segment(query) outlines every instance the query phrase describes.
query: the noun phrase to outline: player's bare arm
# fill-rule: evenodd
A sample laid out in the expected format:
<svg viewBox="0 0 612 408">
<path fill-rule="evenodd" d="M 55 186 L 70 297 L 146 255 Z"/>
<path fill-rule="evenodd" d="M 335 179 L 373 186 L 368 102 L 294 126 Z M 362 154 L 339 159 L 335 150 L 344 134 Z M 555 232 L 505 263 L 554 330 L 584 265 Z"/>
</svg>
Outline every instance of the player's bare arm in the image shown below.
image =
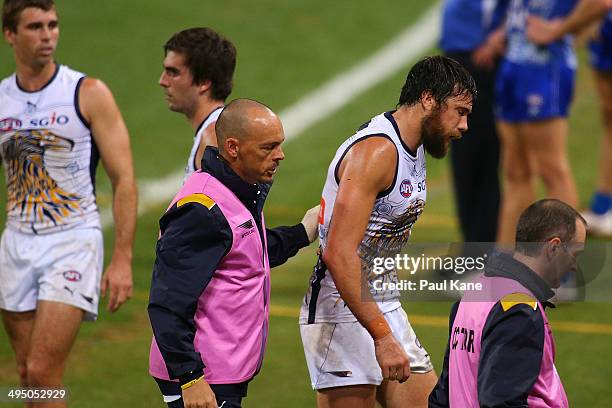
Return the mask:
<svg viewBox="0 0 612 408">
<path fill-rule="evenodd" d="M 501 24 L 500 27 L 495 30 L 488 36 L 486 41 L 482 45 L 472 52 L 472 60 L 477 67 L 488 69 L 493 69 L 495 62 L 495 60 L 503 55 L 505 48 L 505 24 Z"/>
<path fill-rule="evenodd" d="M 405 381 L 408 377 L 410 372 L 408 357 L 391 333 L 391 330 L 379 308 L 370 295 L 367 280 L 361 273 L 361 262 L 357 250 L 364 236 L 371 212 L 378 193 L 385 190 L 392 184 L 398 160 L 397 151 L 393 143 L 384 137 L 371 137 L 356 144 L 348 152 L 342 161 L 338 170 L 339 188 L 333 211 L 333 216 L 330 224 L 328 244 L 323 255 L 323 259 L 329 270 L 340 294 L 353 314 L 372 336 L 375 341 L 376 357 L 385 379 Z"/>
<path fill-rule="evenodd" d="M 528 16 L 527 36 L 529 40 L 541 45 L 545 45 L 558 40 L 564 35 L 568 33 L 576 34 L 591 23 L 604 16 L 608 9 L 612 8 L 612 1 L 608 0 L 581 0 L 570 14 L 564 19 L 557 19 L 548 21 L 534 15 Z"/>
<path fill-rule="evenodd" d="M 90 124 L 93 137 L 100 153 L 102 163 L 112 183 L 113 193 L 114 245 L 111 261 L 103 276 L 101 289 L 103 297 L 109 289 L 108 309 L 112 312 L 118 310 L 120 306 L 132 296 L 132 272 L 131 268 L 132 252 L 132 246 L 135 232 L 137 203 L 137 194 L 128 132 L 118 107 L 110 90 L 102 81 L 88 77 L 82 84 L 79 94 L 80 107 L 86 121 Z"/>
</svg>

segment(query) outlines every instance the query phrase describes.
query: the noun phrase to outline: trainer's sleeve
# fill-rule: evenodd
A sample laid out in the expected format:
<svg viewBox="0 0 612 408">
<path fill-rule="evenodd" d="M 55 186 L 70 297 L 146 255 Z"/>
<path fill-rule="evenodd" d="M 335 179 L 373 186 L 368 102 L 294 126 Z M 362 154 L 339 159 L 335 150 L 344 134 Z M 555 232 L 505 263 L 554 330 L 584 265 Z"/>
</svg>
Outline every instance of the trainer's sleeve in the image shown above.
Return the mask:
<svg viewBox="0 0 612 408">
<path fill-rule="evenodd" d="M 451 334 L 453 325 L 460 302 L 458 300 L 451 308 L 449 319 L 449 338 L 446 344 L 446 350 L 443 363 L 443 368 L 437 383 L 429 396 L 429 408 L 447 408 L 450 406 L 449 397 L 449 350 Z"/>
<path fill-rule="evenodd" d="M 543 353 L 544 341 L 544 321 L 540 311 L 525 303 L 520 303 L 506 309 L 498 302 L 490 312 L 484 327 L 481 342 L 481 350 L 478 374 L 478 395 L 480 406 L 484 408 L 513 407 L 528 407 L 527 398 L 539 375 Z"/>
<path fill-rule="evenodd" d="M 300 222 L 299 224 L 292 226 L 283 226 L 270 229 L 266 229 L 267 249 L 270 265 L 272 267 L 278 266 L 284 263 L 291 257 L 295 255 L 300 249 L 309 245 L 308 237 L 305 228 Z"/>
<path fill-rule="evenodd" d="M 148 312 L 154 335 L 171 378 L 185 382 L 201 373 L 204 368 L 200 354 L 195 351 L 193 344 L 196 330 L 194 319 L 198 299 L 213 276 L 217 266 L 232 246 L 232 234 L 228 223 L 217 206 L 209 203 L 210 208 L 200 202 L 187 202 L 180 206 L 171 208 L 160 220 L 160 230 L 162 234 L 157 243 L 156 254 L 149 299 Z"/>
</svg>

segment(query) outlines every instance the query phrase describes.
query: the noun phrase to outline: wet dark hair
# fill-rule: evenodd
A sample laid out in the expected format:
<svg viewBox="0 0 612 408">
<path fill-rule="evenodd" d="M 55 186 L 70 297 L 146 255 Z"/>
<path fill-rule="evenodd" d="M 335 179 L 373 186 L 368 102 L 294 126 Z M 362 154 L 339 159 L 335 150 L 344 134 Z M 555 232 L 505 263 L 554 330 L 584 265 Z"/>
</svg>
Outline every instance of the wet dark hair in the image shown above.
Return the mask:
<svg viewBox="0 0 612 408">
<path fill-rule="evenodd" d="M 193 78 L 193 83 L 198 85 L 208 80 L 211 82 L 212 99 L 225 101 L 233 89 L 233 75 L 235 70 L 237 50 L 232 43 L 214 30 L 204 27 L 187 29 L 174 34 L 164 45 L 165 55 L 170 51 L 185 55 L 185 64 L 189 69 Z"/>
<path fill-rule="evenodd" d="M 466 98 L 471 97 L 474 101 L 477 96 L 477 91 L 474 79 L 466 69 L 456 61 L 450 58 L 442 56 L 427 57 L 416 63 L 409 72 L 401 92 L 397 106 L 410 106 L 418 103 L 425 92 L 430 92 L 438 105 L 444 105 L 449 98 L 462 95 L 465 95 Z"/>
<path fill-rule="evenodd" d="M 587 225 L 585 219 L 573 208 L 567 204 L 557 199 L 543 199 L 532 204 L 526 209 L 522 213 L 518 221 L 515 238 L 516 242 L 516 251 L 529 256 L 536 256 L 540 251 L 542 244 L 553 237 L 559 237 L 562 242 L 570 242 L 576 233 L 576 221 L 577 219 Z"/>
<path fill-rule="evenodd" d="M 5 0 L 3 5 L 2 14 L 2 30 L 8 30 L 15 33 L 18 25 L 21 14 L 24 9 L 32 7 L 41 9 L 45 11 L 49 11 L 55 7 L 54 0 Z"/>
</svg>

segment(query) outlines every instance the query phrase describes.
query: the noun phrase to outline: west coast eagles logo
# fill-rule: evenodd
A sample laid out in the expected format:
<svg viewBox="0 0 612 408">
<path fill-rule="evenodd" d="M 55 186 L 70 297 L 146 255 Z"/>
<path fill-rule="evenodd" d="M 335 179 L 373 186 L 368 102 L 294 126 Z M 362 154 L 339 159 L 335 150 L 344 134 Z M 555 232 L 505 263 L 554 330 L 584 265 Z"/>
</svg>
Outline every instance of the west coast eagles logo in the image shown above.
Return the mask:
<svg viewBox="0 0 612 408">
<path fill-rule="evenodd" d="M 27 222 L 41 222 L 46 221 L 58 225 L 62 219 L 77 211 L 80 198 L 76 195 L 63 190 L 51 176 L 45 166 L 45 154 L 50 151 L 71 151 L 75 145 L 73 141 L 46 130 L 26 129 L 3 135 L 1 148 L 7 175 L 8 198 L 7 209 L 10 214 L 18 215 Z"/>
</svg>

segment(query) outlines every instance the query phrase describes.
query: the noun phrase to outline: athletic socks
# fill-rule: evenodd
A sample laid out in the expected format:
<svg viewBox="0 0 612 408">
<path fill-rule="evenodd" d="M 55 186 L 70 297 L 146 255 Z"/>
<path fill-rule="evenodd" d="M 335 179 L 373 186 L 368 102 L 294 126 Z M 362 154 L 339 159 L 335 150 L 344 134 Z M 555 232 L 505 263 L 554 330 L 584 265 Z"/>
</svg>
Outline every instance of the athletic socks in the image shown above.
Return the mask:
<svg viewBox="0 0 612 408">
<path fill-rule="evenodd" d="M 600 192 L 596 192 L 592 197 L 591 206 L 590 206 L 593 213 L 597 215 L 602 215 L 612 208 L 612 194 L 608 194 Z"/>
</svg>

